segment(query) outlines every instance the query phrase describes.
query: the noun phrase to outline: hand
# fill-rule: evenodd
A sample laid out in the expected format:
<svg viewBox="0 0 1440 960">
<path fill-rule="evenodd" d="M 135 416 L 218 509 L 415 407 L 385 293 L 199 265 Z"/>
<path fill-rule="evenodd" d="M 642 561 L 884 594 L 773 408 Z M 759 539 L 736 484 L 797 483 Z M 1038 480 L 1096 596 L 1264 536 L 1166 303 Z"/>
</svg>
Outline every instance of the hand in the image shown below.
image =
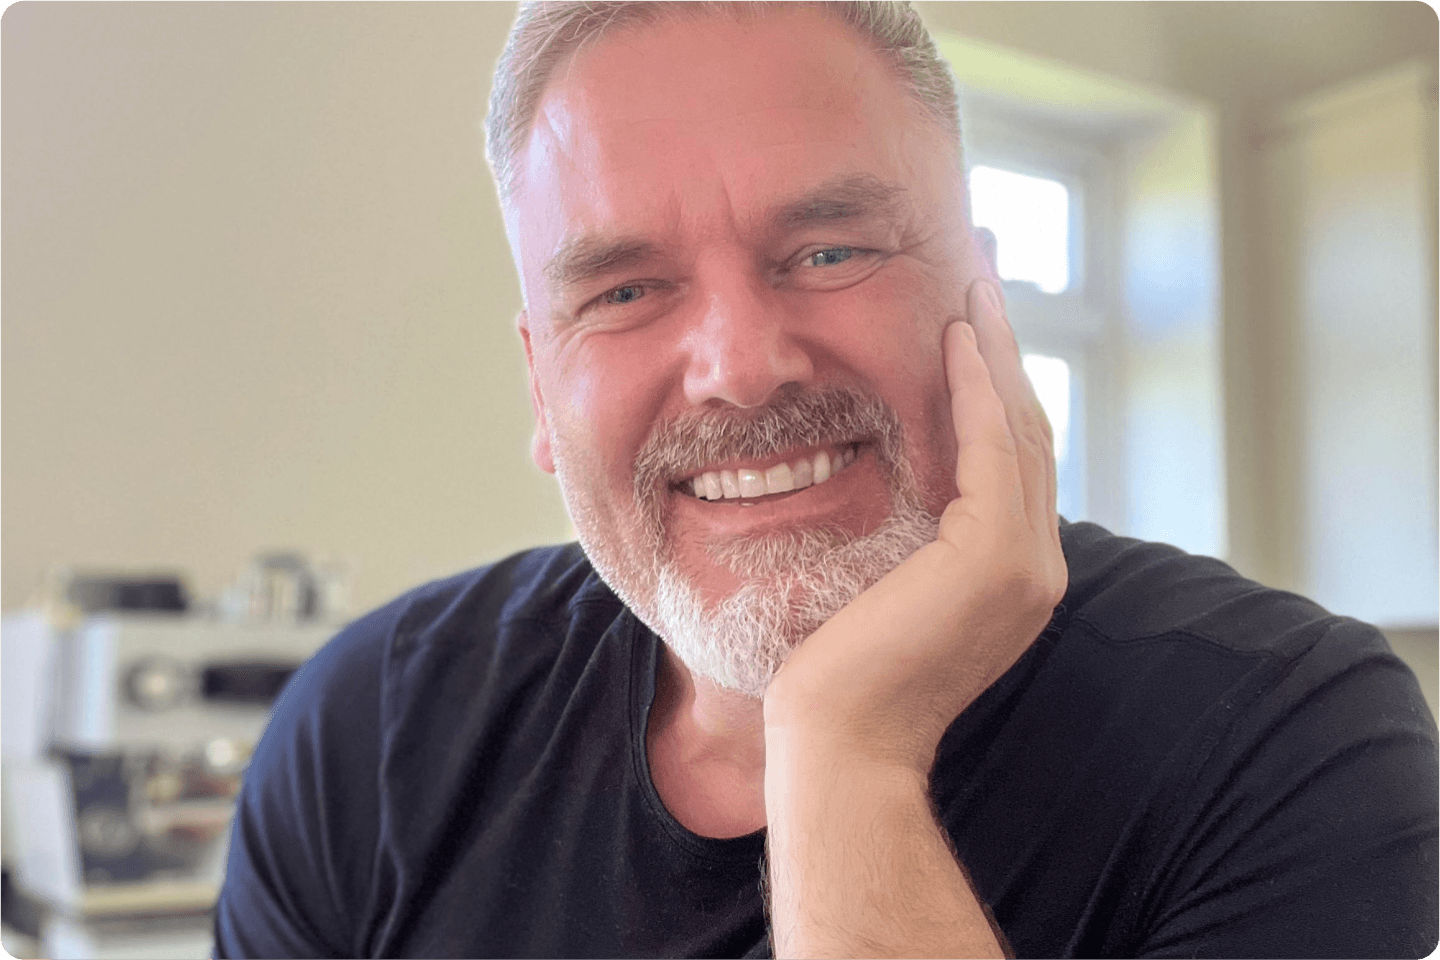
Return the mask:
<svg viewBox="0 0 1440 960">
<path fill-rule="evenodd" d="M 1067 571 L 1059 540 L 1052 433 L 1028 380 L 995 283 L 978 279 L 968 293 L 968 321 L 953 321 L 943 333 L 943 351 L 958 449 L 955 479 L 958 495 L 942 514 L 937 538 L 851 602 L 792 653 L 764 697 L 767 738 L 781 736 L 859 756 L 928 774 L 938 741 L 954 718 L 1016 662 L 1047 624 L 1067 585 Z"/>
</svg>

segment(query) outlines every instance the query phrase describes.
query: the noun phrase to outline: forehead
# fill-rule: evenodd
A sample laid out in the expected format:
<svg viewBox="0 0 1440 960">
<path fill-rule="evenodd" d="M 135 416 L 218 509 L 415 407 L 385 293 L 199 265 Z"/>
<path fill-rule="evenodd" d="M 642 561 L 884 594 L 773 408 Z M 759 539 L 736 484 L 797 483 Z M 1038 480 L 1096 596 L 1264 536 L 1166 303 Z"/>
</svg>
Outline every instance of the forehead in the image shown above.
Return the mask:
<svg viewBox="0 0 1440 960">
<path fill-rule="evenodd" d="M 510 216 L 528 286 L 534 272 L 524 263 L 579 235 L 621 229 L 693 228 L 744 225 L 826 182 L 865 175 L 909 187 L 927 163 L 948 152 L 946 136 L 935 129 L 880 55 L 848 26 L 813 9 L 800 8 L 753 17 L 705 16 L 619 29 L 581 51 L 555 73 L 539 105 L 520 164 L 520 181 Z"/>
</svg>

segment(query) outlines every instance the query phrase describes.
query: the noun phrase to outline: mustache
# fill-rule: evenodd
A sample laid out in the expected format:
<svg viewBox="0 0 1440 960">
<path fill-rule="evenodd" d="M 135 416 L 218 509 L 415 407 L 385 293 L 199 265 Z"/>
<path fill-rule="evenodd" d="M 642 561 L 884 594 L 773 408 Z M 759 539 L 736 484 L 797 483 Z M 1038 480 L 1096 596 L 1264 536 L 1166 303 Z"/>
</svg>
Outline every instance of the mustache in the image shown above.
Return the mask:
<svg viewBox="0 0 1440 960">
<path fill-rule="evenodd" d="M 877 396 L 849 388 L 810 389 L 785 387 L 763 406 L 754 408 L 718 407 L 693 409 L 655 427 L 636 456 L 634 477 L 636 501 L 642 504 L 653 502 L 670 483 L 697 472 L 708 464 L 731 459 L 761 459 L 787 449 L 833 443 L 869 442 L 874 445 L 882 463 L 895 464 L 903 454 L 903 429 L 894 410 Z"/>
</svg>

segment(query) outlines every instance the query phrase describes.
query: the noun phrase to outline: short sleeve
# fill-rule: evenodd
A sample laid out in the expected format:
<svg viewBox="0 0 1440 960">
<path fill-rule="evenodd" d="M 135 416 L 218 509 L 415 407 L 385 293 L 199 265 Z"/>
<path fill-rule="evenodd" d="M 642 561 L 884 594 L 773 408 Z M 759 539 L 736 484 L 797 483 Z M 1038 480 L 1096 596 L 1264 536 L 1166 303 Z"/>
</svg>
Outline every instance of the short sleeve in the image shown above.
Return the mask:
<svg viewBox="0 0 1440 960">
<path fill-rule="evenodd" d="M 281 696 L 248 768 L 237 804 L 226 876 L 215 914 L 215 957 L 359 957 L 369 924 L 365 917 L 376 897 L 379 800 L 377 785 L 381 735 L 380 690 L 384 651 L 399 612 L 392 604 L 348 626 L 298 671 Z"/>
<path fill-rule="evenodd" d="M 1144 955 L 1170 957 L 1426 957 L 1437 946 L 1437 762 L 1435 725 L 1413 675 L 1390 651 L 1377 631 L 1354 621 L 1338 621 L 1305 656 L 1283 667 L 1275 684 L 1241 706 L 1226 736 L 1201 763 L 1180 822 L 1192 824 L 1167 858 L 1169 866 L 1156 886 Z"/>
</svg>

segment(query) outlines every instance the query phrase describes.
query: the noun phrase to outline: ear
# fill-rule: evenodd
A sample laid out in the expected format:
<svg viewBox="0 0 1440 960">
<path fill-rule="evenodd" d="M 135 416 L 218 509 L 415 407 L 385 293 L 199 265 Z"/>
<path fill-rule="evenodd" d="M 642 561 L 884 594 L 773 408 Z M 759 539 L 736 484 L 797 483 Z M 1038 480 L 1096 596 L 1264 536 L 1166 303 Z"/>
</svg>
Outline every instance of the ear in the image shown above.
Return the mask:
<svg viewBox="0 0 1440 960">
<path fill-rule="evenodd" d="M 536 422 L 531 442 L 531 450 L 532 458 L 538 467 L 548 473 L 554 474 L 555 470 L 551 447 L 550 433 L 544 400 L 540 390 L 535 364 L 527 315 L 523 310 L 517 317 L 517 327 L 523 343 L 526 357 L 530 394 Z"/>
</svg>

